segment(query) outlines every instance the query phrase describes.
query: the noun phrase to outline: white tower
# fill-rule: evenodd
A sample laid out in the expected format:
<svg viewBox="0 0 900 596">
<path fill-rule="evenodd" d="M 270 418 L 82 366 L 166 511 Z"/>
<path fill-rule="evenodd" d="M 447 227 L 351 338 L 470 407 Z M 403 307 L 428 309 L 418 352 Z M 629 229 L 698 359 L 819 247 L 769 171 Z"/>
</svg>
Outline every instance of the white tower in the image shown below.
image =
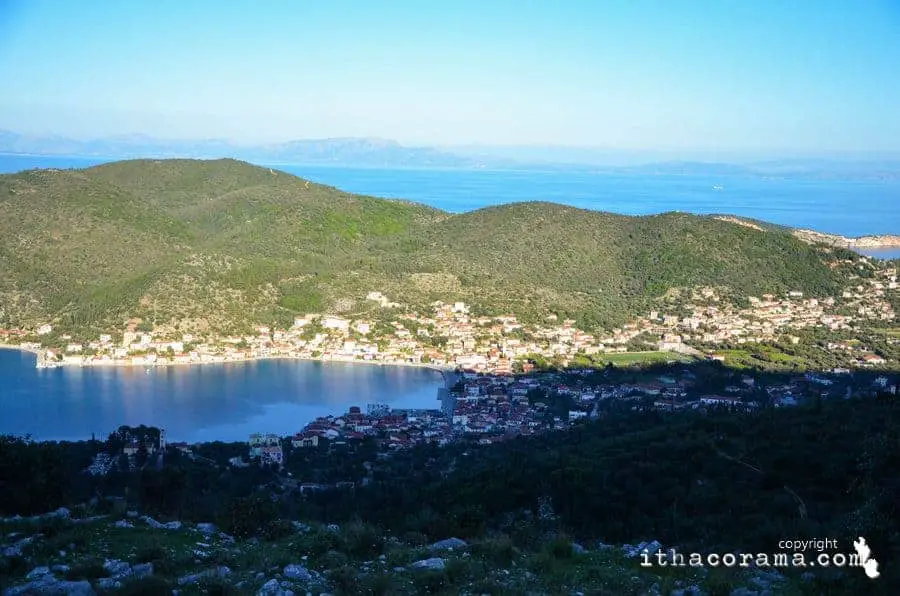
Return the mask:
<svg viewBox="0 0 900 596">
<path fill-rule="evenodd" d="M 164 451 L 166 447 L 166 433 L 165 429 L 160 429 L 159 445 L 159 449 L 160 451 Z"/>
</svg>

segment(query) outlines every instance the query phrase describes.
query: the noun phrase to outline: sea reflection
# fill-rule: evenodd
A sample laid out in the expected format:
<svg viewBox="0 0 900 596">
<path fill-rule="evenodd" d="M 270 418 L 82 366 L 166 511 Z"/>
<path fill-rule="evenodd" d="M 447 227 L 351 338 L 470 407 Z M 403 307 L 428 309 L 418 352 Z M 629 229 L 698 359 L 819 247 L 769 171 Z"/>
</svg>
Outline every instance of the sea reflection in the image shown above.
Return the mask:
<svg viewBox="0 0 900 596">
<path fill-rule="evenodd" d="M 342 413 L 355 404 L 364 409 L 369 402 L 389 403 L 397 407 L 438 408 L 437 391 L 442 381 L 439 372 L 418 368 L 276 360 L 153 368 L 133 367 L 69 367 L 54 369 L 36 369 L 34 355 L 12 350 L 0 350 L 0 433 L 29 434 L 40 439 L 75 440 L 104 435 L 123 424 L 145 424 L 165 427 L 171 440 L 243 440 L 250 432 L 294 433 L 316 416 Z"/>
</svg>

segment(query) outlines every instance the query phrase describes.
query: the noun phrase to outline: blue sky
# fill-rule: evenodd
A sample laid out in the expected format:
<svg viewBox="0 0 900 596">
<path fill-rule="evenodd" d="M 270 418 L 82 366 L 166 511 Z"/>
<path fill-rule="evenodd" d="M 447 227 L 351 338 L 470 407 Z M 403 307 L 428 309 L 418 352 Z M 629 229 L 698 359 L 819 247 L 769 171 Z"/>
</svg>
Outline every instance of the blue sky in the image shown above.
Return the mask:
<svg viewBox="0 0 900 596">
<path fill-rule="evenodd" d="M 788 152 L 900 151 L 900 0 L 766 0 L 468 1 L 212 1 L 0 0 L 0 127 L 20 132 L 81 137 L 140 132 L 170 138 L 222 138 L 248 143 L 345 136 L 379 136 L 415 145 L 556 145 L 665 150 L 699 149 Z"/>
</svg>

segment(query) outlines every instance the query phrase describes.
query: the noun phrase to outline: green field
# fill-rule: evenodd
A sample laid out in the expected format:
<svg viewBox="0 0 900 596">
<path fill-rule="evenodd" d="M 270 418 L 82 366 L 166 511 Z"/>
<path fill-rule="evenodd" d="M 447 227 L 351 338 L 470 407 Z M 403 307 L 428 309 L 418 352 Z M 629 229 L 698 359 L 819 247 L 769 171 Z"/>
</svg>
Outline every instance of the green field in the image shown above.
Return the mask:
<svg viewBox="0 0 900 596">
<path fill-rule="evenodd" d="M 645 364 L 671 362 L 690 362 L 696 359 L 688 355 L 675 352 L 665 351 L 648 351 L 646 352 L 630 352 L 614 354 L 601 354 L 595 358 L 603 362 L 609 362 L 615 365 Z"/>
<path fill-rule="evenodd" d="M 738 349 L 717 351 L 725 356 L 725 365 L 737 368 L 757 368 L 761 366 L 771 368 L 796 365 L 801 366 L 806 365 L 807 361 L 801 357 L 794 356 L 785 353 L 773 346 L 759 345 L 754 352 Z"/>
<path fill-rule="evenodd" d="M 885 328 L 883 329 L 873 329 L 874 332 L 886 335 L 890 337 L 900 337 L 900 328 Z"/>
</svg>

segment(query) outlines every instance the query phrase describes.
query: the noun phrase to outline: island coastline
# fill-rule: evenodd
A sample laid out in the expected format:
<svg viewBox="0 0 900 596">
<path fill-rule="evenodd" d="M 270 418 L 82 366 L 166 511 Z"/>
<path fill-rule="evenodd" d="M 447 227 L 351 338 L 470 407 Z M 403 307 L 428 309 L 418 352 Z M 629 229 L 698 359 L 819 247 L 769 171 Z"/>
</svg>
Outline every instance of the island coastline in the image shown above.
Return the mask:
<svg viewBox="0 0 900 596">
<path fill-rule="evenodd" d="M 384 366 L 394 366 L 420 368 L 433 370 L 442 374 L 455 371 L 457 367 L 448 365 L 396 361 L 368 360 L 349 358 L 319 358 L 294 355 L 254 356 L 236 359 L 196 360 L 185 362 L 177 362 L 166 359 L 158 359 L 153 362 L 136 363 L 123 359 L 112 359 L 90 360 L 76 363 L 63 361 L 47 363 L 42 349 L 28 346 L 4 343 L 0 343 L 0 349 L 17 350 L 35 355 L 37 359 L 36 368 L 85 368 L 102 367 L 157 368 L 163 368 L 175 366 L 186 366 L 216 364 L 248 363 L 269 360 L 296 360 L 310 362 Z"/>
<path fill-rule="evenodd" d="M 868 235 L 856 237 L 848 237 L 836 234 L 829 234 L 807 229 L 794 229 L 794 235 L 803 241 L 817 243 L 837 247 L 852 249 L 890 249 L 900 247 L 900 235 L 886 234 L 872 235 Z"/>
</svg>

